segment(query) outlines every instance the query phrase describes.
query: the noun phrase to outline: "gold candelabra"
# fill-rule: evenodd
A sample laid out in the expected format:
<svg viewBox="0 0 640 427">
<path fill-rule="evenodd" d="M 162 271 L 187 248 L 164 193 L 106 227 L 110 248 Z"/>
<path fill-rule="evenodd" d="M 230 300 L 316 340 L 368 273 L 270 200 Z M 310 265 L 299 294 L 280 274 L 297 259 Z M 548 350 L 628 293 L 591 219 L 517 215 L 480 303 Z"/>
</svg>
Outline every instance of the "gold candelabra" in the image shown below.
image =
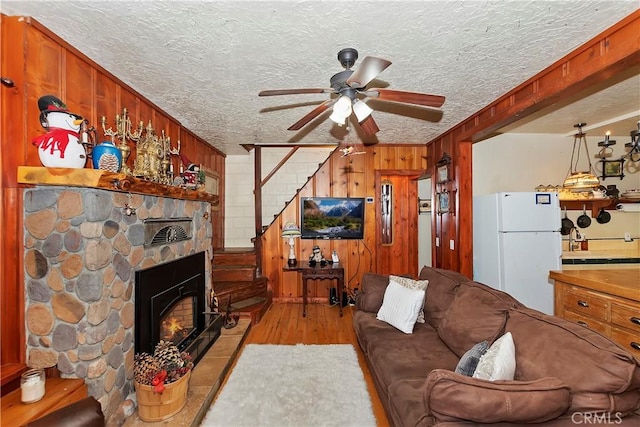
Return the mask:
<svg viewBox="0 0 640 427">
<path fill-rule="evenodd" d="M 137 144 L 143 131 L 143 122 L 140 121 L 137 129 L 132 132 L 131 121 L 127 114 L 127 109 L 123 107 L 123 112 L 122 116 L 116 114 L 115 121 L 116 128 L 115 132 L 111 127 L 106 128 L 106 120 L 105 116 L 102 116 L 101 123 L 104 135 L 110 137 L 113 143 L 115 144 L 114 138 L 120 140 L 116 146 L 120 151 L 122 155 L 122 164 L 120 172 L 128 175 L 132 175 L 132 172 L 126 163 L 130 154 L 131 150 L 127 142 L 127 138 Z"/>
<path fill-rule="evenodd" d="M 127 109 L 124 107 L 122 116 L 116 115 L 115 121 L 116 129 L 106 128 L 106 118 L 102 115 L 101 124 L 105 137 L 111 137 L 111 141 L 115 144 L 114 139 L 118 139 L 117 147 L 122 155 L 122 165 L 120 172 L 127 175 L 139 177 L 150 181 L 168 185 L 173 185 L 173 167 L 170 156 L 180 154 L 180 141 L 178 141 L 176 149 L 172 148 L 170 138 L 162 131 L 160 137 L 156 134 L 151 122 L 144 128 L 143 120 L 139 122 L 138 127 L 132 131 L 131 121 L 127 114 Z M 132 140 L 136 146 L 136 152 L 132 170 L 127 166 L 126 162 L 130 155 L 131 149 L 126 140 Z"/>
</svg>

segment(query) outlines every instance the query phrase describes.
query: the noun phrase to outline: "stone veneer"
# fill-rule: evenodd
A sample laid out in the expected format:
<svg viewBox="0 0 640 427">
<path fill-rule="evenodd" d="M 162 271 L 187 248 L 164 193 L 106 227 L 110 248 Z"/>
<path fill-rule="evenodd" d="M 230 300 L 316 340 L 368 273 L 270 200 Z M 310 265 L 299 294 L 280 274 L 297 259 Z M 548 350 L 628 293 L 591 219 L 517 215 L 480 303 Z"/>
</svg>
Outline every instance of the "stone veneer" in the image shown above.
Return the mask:
<svg viewBox="0 0 640 427">
<path fill-rule="evenodd" d="M 205 260 L 206 288 L 211 288 L 212 232 L 209 203 L 91 189 L 66 187 L 38 187 L 24 191 L 24 249 L 27 364 L 32 367 L 57 367 L 64 377 L 84 378 L 90 394 L 99 400 L 107 417 L 115 412 L 133 389 L 134 330 L 134 271 L 143 269 L 201 251 L 206 251 Z M 174 218 L 193 217 L 193 238 L 187 241 L 145 248 L 143 220 L 150 218 Z M 131 217 L 124 214 L 125 203 L 137 210 Z"/>
</svg>

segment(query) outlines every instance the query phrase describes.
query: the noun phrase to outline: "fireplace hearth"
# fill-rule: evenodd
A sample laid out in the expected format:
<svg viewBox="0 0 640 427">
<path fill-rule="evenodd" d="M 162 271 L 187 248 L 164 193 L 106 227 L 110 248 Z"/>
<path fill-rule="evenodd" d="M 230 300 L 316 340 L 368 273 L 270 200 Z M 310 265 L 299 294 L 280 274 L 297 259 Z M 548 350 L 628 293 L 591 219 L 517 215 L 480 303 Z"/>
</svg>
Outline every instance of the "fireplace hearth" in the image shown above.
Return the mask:
<svg viewBox="0 0 640 427">
<path fill-rule="evenodd" d="M 196 364 L 218 337 L 222 326 L 222 315 L 208 313 L 205 285 L 205 251 L 135 272 L 135 353 L 152 353 L 159 340 L 167 340 L 173 342 L 180 350 L 189 352 Z"/>
</svg>

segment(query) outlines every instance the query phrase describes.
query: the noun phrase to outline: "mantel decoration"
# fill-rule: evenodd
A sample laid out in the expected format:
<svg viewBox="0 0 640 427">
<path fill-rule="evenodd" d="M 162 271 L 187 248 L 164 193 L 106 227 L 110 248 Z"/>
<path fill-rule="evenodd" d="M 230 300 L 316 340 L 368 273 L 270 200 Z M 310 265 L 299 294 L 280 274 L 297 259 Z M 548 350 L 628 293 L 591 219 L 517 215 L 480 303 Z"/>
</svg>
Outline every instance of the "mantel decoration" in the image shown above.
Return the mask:
<svg viewBox="0 0 640 427">
<path fill-rule="evenodd" d="M 153 355 L 146 353 L 140 353 L 135 356 L 134 363 L 134 381 L 138 403 L 138 416 L 144 421 L 153 422 L 167 419 L 179 412 L 185 406 L 188 388 L 188 384 L 193 364 L 190 355 L 185 352 L 181 352 L 172 342 L 162 340 L 156 345 Z"/>
<path fill-rule="evenodd" d="M 282 229 L 281 237 L 287 239 L 288 239 L 289 248 L 288 265 L 290 267 L 295 267 L 297 264 L 297 260 L 295 252 L 295 238 L 301 238 L 301 231 L 295 222 L 290 221 L 285 223 Z"/>
<path fill-rule="evenodd" d="M 206 178 L 206 175 L 201 166 L 193 162 L 184 154 L 179 154 L 181 162 L 180 169 L 180 176 L 174 180 L 174 185 L 179 185 L 191 189 L 195 189 L 204 186 Z"/>
<path fill-rule="evenodd" d="M 157 135 L 150 120 L 145 128 L 142 120 L 139 122 L 136 129 L 132 129 L 132 124 L 125 107 L 122 114 L 115 116 L 115 131 L 112 127 L 107 128 L 105 116 L 101 117 L 101 124 L 105 137 L 111 137 L 111 142 L 121 153 L 121 162 L 120 173 L 141 178 L 149 181 L 167 185 L 172 185 L 174 181 L 171 156 L 176 156 L 180 154 L 180 141 L 178 141 L 176 150 L 171 147 L 170 137 L 162 130 L 161 135 Z M 126 163 L 131 152 L 127 140 L 132 141 L 136 146 L 136 151 L 133 171 L 128 167 Z M 119 141 L 116 146 L 114 139 Z"/>
<path fill-rule="evenodd" d="M 40 113 L 40 124 L 45 129 L 46 133 L 33 139 L 33 145 L 38 146 L 38 153 L 41 163 L 46 167 L 73 168 L 77 169 L 84 168 L 87 158 L 85 147 L 79 138 L 80 134 L 80 128 L 84 121 L 81 115 L 70 112 L 64 102 L 53 95 L 44 95 L 38 99 L 38 106 Z"/>
</svg>

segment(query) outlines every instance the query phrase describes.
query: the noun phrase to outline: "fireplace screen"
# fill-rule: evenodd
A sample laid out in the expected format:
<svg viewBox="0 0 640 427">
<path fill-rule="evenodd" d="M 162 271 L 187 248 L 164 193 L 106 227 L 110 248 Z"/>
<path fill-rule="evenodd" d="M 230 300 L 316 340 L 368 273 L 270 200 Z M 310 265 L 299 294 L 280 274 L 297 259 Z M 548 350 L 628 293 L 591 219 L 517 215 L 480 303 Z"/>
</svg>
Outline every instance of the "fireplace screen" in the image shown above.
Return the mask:
<svg viewBox="0 0 640 427">
<path fill-rule="evenodd" d="M 195 327 L 194 323 L 195 297 L 187 297 L 182 299 L 168 311 L 166 315 L 161 319 L 160 336 L 160 340 L 170 341 L 178 346 L 184 339 L 188 337 Z"/>
</svg>

